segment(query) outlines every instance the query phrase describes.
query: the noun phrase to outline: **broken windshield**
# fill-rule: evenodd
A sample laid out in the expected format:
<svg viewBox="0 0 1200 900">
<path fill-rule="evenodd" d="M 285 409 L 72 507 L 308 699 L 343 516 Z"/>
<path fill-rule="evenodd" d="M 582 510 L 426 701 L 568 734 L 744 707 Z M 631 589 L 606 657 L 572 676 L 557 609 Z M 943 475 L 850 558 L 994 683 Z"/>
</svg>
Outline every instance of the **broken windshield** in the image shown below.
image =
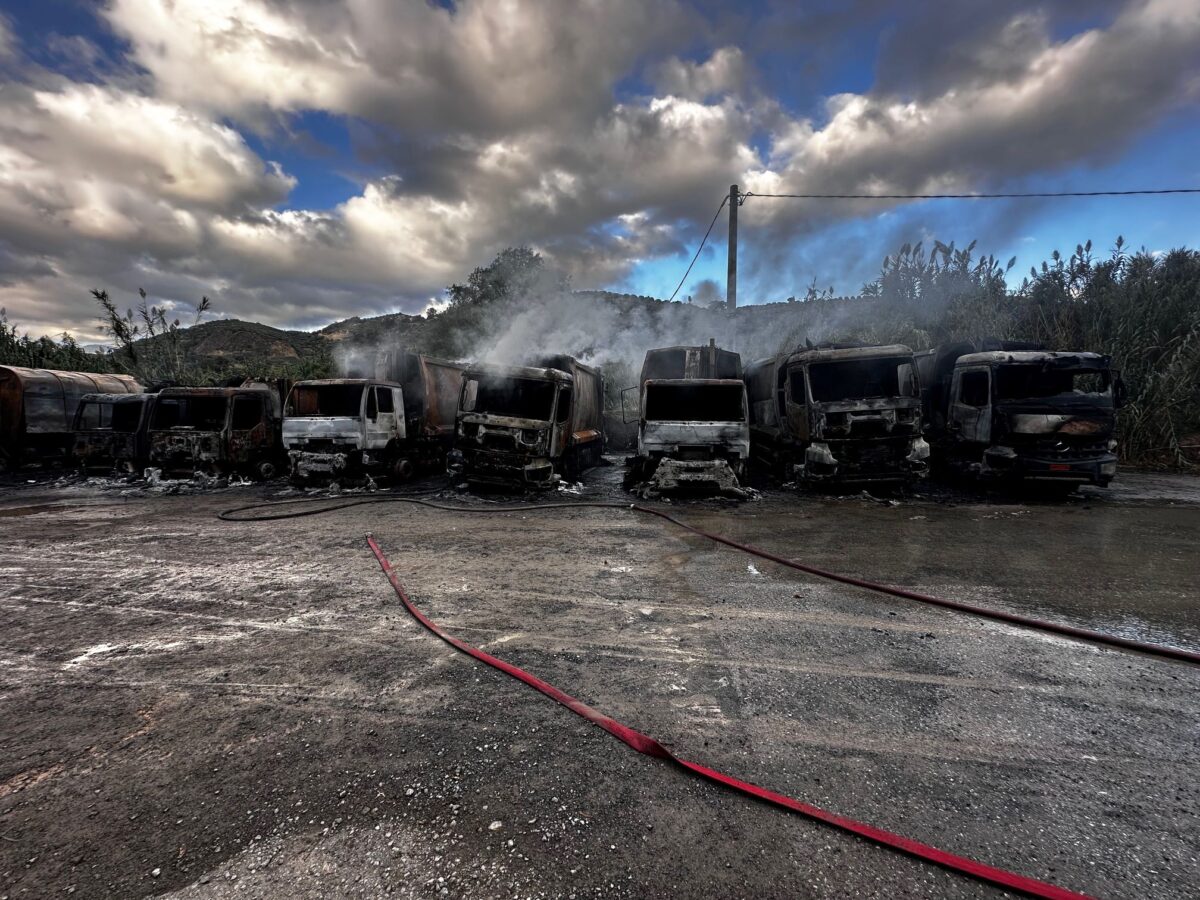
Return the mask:
<svg viewBox="0 0 1200 900">
<path fill-rule="evenodd" d="M 1107 369 L 1055 368 L 1039 364 L 1000 365 L 996 371 L 996 400 L 1043 399 L 1053 397 L 1067 399 L 1089 399 L 1095 402 L 1104 402 L 1111 398 L 1111 378 Z"/>
<path fill-rule="evenodd" d="M 647 384 L 645 417 L 647 421 L 696 422 L 741 422 L 746 420 L 744 401 L 744 386 L 741 382 L 729 384 L 665 384 L 652 382 Z"/>
<path fill-rule="evenodd" d="M 463 386 L 462 411 L 544 421 L 550 421 L 555 394 L 555 382 L 497 375 L 481 374 L 468 377 Z"/>
<path fill-rule="evenodd" d="M 825 402 L 905 396 L 914 397 L 918 395 L 911 357 L 885 357 L 856 359 L 814 364 L 809 367 L 810 386 L 813 399 L 818 402 Z"/>
<path fill-rule="evenodd" d="M 206 431 L 221 431 L 225 425 L 228 400 L 226 396 L 185 395 L 185 396 L 162 397 L 156 405 L 153 423 L 154 429 L 187 428 Z"/>
<path fill-rule="evenodd" d="M 324 384 L 320 385 L 297 385 L 289 395 L 285 411 L 286 417 L 359 417 L 361 413 L 361 402 L 364 388 L 364 384 Z"/>
</svg>

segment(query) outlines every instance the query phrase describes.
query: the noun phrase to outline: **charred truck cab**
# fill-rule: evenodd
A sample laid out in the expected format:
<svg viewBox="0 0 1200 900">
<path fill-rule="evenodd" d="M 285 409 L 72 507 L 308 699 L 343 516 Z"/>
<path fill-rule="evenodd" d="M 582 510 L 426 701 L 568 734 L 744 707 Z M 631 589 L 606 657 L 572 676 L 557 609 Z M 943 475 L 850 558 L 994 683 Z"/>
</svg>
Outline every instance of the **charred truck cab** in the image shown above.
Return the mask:
<svg viewBox="0 0 1200 900">
<path fill-rule="evenodd" d="M 205 471 L 221 474 L 244 473 L 267 479 L 275 476 L 282 458 L 282 447 L 280 438 L 281 404 L 279 392 L 266 384 L 249 382 L 237 387 L 211 388 L 165 388 L 159 394 L 149 423 L 150 465 L 169 473 Z"/>
<path fill-rule="evenodd" d="M 663 493 L 721 493 L 741 496 L 750 452 L 748 408 L 740 354 L 718 348 L 712 340 L 708 346 L 662 348 L 647 352 L 639 381 L 640 408 L 637 455 L 628 461 L 627 485 L 647 496 Z"/>
<path fill-rule="evenodd" d="M 452 470 L 461 473 L 470 483 L 512 486 L 549 487 L 563 478 L 573 479 L 584 470 L 600 463 L 604 448 L 602 425 L 603 407 L 603 376 L 596 370 L 568 357 L 549 357 L 536 367 L 509 367 L 482 365 L 467 368 L 463 378 Z"/>
<path fill-rule="evenodd" d="M 838 484 L 902 482 L 925 476 L 930 448 L 922 436 L 920 395 L 912 351 L 906 346 L 821 345 L 756 362 L 745 373 L 751 401 L 751 438 L 754 457 L 783 481 Z"/>
<path fill-rule="evenodd" d="M 157 394 L 125 394 L 93 393 L 82 396 L 73 424 L 74 432 L 73 457 L 77 465 L 84 470 L 105 470 L 120 469 L 129 473 L 141 472 L 149 460 L 148 429 Z"/>
<path fill-rule="evenodd" d="M 1049 352 L 1027 343 L 990 341 L 961 343 L 932 349 L 917 356 L 923 386 L 927 428 L 936 463 L 954 472 L 996 481 L 1056 483 L 1069 489 L 1081 484 L 1108 485 L 1117 473 L 1116 409 L 1123 401 L 1124 389 L 1107 356 L 1088 352 Z"/>
<path fill-rule="evenodd" d="M 290 461 L 292 476 L 298 480 L 363 476 L 375 473 L 403 480 L 413 475 L 414 467 L 407 454 L 403 391 L 399 384 L 368 379 L 331 379 L 297 382 L 289 393 L 284 410 L 282 440 Z"/>
</svg>

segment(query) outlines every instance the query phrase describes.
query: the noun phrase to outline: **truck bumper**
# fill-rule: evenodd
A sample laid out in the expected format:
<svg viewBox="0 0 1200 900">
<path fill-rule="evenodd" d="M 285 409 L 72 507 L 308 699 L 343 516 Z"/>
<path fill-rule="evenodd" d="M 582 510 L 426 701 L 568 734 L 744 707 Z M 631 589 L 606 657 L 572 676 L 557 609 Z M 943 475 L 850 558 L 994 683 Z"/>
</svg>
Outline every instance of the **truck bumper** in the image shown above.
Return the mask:
<svg viewBox="0 0 1200 900">
<path fill-rule="evenodd" d="M 559 476 L 555 474 L 551 460 L 546 458 L 514 459 L 508 455 L 498 458 L 485 453 L 476 453 L 466 456 L 462 474 L 469 483 L 498 486 L 551 487 L 559 481 Z"/>
<path fill-rule="evenodd" d="M 331 476 L 338 475 L 347 469 L 349 462 L 348 454 L 339 452 L 333 453 L 322 453 L 292 450 L 288 453 L 293 473 L 303 477 L 318 475 Z"/>
<path fill-rule="evenodd" d="M 871 451 L 865 444 L 855 453 L 848 453 L 842 446 L 837 448 L 842 457 L 835 456 L 827 443 L 817 442 L 806 448 L 804 463 L 793 467 L 794 480 L 814 484 L 846 485 L 857 484 L 896 484 L 918 481 L 928 475 L 928 447 L 922 439 L 923 454 L 911 447 L 879 445 Z"/>
<path fill-rule="evenodd" d="M 1056 482 L 1107 486 L 1117 473 L 1117 458 L 1115 454 L 1107 453 L 1085 459 L 1070 459 L 1014 453 L 1008 448 L 989 448 L 984 455 L 984 462 L 980 472 L 982 477 L 991 479 Z"/>
<path fill-rule="evenodd" d="M 742 496 L 744 492 L 730 463 L 724 459 L 698 460 L 681 460 L 664 458 L 658 464 L 647 485 L 652 492 L 666 493 L 678 492 L 715 493 Z"/>
</svg>

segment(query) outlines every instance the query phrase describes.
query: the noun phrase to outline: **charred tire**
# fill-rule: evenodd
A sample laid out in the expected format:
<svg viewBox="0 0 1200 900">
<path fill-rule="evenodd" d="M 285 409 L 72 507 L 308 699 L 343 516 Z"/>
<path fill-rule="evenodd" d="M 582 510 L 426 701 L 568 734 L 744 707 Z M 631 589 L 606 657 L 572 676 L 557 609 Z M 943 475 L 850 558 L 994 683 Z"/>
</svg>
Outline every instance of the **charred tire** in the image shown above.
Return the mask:
<svg viewBox="0 0 1200 900">
<path fill-rule="evenodd" d="M 398 481 L 402 482 L 410 480 L 413 476 L 415 472 L 415 467 L 411 461 L 407 457 L 398 459 L 392 464 L 391 471 L 392 476 Z"/>
<path fill-rule="evenodd" d="M 254 471 L 258 478 L 262 480 L 272 480 L 277 474 L 277 467 L 273 462 L 267 461 L 263 461 L 256 464 Z"/>
</svg>

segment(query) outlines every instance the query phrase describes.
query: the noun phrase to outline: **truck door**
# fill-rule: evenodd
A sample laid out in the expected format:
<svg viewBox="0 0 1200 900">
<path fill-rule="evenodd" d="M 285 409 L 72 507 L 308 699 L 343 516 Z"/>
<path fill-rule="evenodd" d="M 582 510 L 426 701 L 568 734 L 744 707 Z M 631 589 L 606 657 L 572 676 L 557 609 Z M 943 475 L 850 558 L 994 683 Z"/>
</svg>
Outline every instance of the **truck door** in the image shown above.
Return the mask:
<svg viewBox="0 0 1200 900">
<path fill-rule="evenodd" d="M 256 454 L 270 451 L 272 443 L 270 430 L 265 420 L 265 408 L 262 397 L 248 394 L 235 396 L 231 402 L 228 448 L 229 456 L 233 463 L 250 463 Z"/>
<path fill-rule="evenodd" d="M 954 373 L 952 386 L 950 411 L 947 426 L 958 441 L 982 444 L 990 444 L 991 416 L 991 396 L 990 371 L 986 368 L 965 368 Z"/>
<path fill-rule="evenodd" d="M 790 369 L 788 373 L 787 398 L 787 416 L 786 421 L 781 423 L 787 433 L 797 440 L 807 441 L 809 437 L 809 430 L 807 408 L 807 380 L 804 369 L 801 365 Z"/>
<path fill-rule="evenodd" d="M 396 399 L 392 388 L 373 384 L 367 388 L 365 426 L 366 432 L 364 449 L 380 449 L 386 447 L 392 439 L 398 436 L 401 427 L 398 421 Z M 402 403 L 399 409 L 403 410 Z"/>
<path fill-rule="evenodd" d="M 556 409 L 555 419 L 552 430 L 550 453 L 553 458 L 565 453 L 572 444 L 570 431 L 571 427 L 573 392 L 571 387 L 562 387 L 559 391 Z"/>
</svg>

